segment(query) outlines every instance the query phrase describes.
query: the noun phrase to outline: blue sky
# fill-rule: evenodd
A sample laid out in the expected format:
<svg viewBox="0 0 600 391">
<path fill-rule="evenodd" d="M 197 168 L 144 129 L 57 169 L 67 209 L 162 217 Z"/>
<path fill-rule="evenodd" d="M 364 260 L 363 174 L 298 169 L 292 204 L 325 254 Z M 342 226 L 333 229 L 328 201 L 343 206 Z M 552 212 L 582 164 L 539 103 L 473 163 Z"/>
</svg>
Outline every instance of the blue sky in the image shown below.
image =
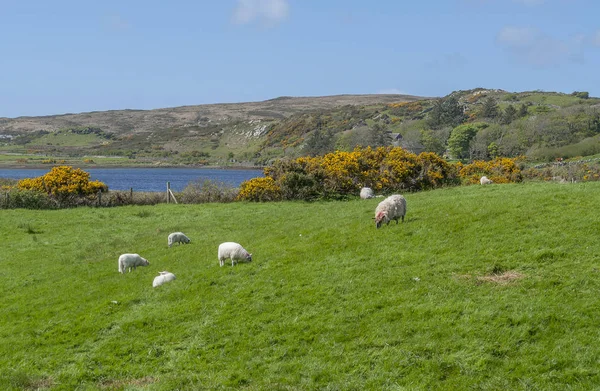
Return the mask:
<svg viewBox="0 0 600 391">
<path fill-rule="evenodd" d="M 32 116 L 118 109 L 147 109 L 211 103 L 256 101 L 283 96 L 317 96 L 341 94 L 400 93 L 424 96 L 445 96 L 453 91 L 482 87 L 516 91 L 537 90 L 565 92 L 589 91 L 592 96 L 600 95 L 600 0 L 384 0 L 374 1 L 344 0 L 152 0 L 54 1 L 0 0 L 0 117 Z"/>
</svg>

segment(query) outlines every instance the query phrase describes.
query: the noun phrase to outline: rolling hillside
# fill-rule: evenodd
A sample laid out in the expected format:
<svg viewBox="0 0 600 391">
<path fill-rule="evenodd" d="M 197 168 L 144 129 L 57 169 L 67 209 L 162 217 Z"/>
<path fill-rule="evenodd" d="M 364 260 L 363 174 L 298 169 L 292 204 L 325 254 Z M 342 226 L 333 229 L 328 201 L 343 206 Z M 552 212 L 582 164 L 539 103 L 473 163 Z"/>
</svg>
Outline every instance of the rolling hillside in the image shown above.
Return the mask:
<svg viewBox="0 0 600 391">
<path fill-rule="evenodd" d="M 260 102 L 200 105 L 150 110 L 121 110 L 35 117 L 0 118 L 0 154 L 6 154 L 0 162 L 15 163 L 15 155 L 26 155 L 20 163 L 41 162 L 35 157 L 48 156 L 65 158 L 100 155 L 135 157 L 145 163 L 172 161 L 174 156 L 182 154 L 183 158 L 174 160 L 181 164 L 225 163 L 231 159 L 230 153 L 243 155 L 239 160 L 253 161 L 259 142 L 272 124 L 294 115 L 322 110 L 334 110 L 339 107 L 382 105 L 395 102 L 408 102 L 422 99 L 414 95 L 346 95 L 319 97 L 282 97 Z M 136 163 L 131 161 L 122 163 Z"/>
<path fill-rule="evenodd" d="M 110 165 L 231 165 L 244 166 L 267 165 L 275 158 L 322 154 L 336 150 L 351 150 L 358 145 L 375 147 L 394 144 L 415 152 L 429 151 L 460 160 L 488 159 L 500 156 L 526 156 L 535 161 L 548 161 L 558 157 L 588 156 L 600 153 L 600 99 L 591 97 L 585 92 L 564 93 L 533 91 L 515 93 L 502 90 L 477 88 L 472 90 L 456 91 L 443 98 L 427 98 L 405 95 L 346 95 L 323 97 L 282 97 L 261 102 L 201 105 L 151 110 L 124 110 L 36 117 L 0 118 L 0 165 L 31 165 L 65 163 L 80 166 L 99 164 Z"/>
</svg>

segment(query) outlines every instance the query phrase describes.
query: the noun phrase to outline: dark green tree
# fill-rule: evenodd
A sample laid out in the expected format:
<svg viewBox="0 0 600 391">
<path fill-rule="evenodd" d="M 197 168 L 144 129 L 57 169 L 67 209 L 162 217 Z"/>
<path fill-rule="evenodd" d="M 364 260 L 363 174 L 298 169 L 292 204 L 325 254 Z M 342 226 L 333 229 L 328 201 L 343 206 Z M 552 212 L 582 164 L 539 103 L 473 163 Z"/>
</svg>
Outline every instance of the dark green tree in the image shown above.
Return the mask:
<svg viewBox="0 0 600 391">
<path fill-rule="evenodd" d="M 373 125 L 371 129 L 371 139 L 369 143 L 370 147 L 376 147 L 387 146 L 392 143 L 392 139 L 391 132 L 387 130 L 386 126 L 378 122 Z"/>
<path fill-rule="evenodd" d="M 485 118 L 494 119 L 498 117 L 499 115 L 499 109 L 498 104 L 497 104 L 495 99 L 491 97 L 489 97 L 484 100 L 483 105 L 481 112 L 481 117 Z"/>
<path fill-rule="evenodd" d="M 335 151 L 335 144 L 334 135 L 328 131 L 324 131 L 320 129 L 316 129 L 311 136 L 307 139 L 306 143 L 302 149 L 302 151 L 305 155 L 312 156 L 324 155 L 324 154 Z"/>
<path fill-rule="evenodd" d="M 452 95 L 444 99 L 436 101 L 427 119 L 427 125 L 432 129 L 438 129 L 445 126 L 455 127 L 464 122 L 466 118 L 463 107 L 455 96 Z"/>
<path fill-rule="evenodd" d="M 500 122 L 502 124 L 509 124 L 515 119 L 516 119 L 518 113 L 517 112 L 513 105 L 508 105 L 505 109 L 501 117 Z"/>
<path fill-rule="evenodd" d="M 521 118 L 527 116 L 528 112 L 528 106 L 524 103 L 520 105 L 517 115 L 518 118 Z"/>
</svg>

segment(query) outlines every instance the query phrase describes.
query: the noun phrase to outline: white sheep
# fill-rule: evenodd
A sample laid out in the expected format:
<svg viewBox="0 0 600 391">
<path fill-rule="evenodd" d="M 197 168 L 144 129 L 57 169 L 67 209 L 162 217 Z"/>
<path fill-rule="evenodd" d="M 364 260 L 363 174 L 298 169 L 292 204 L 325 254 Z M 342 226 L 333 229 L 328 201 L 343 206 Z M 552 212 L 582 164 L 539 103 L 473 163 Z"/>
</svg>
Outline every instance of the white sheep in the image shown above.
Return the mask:
<svg viewBox="0 0 600 391">
<path fill-rule="evenodd" d="M 191 241 L 184 233 L 180 232 L 173 232 L 175 233 L 171 233 L 168 237 L 168 247 L 170 247 L 175 243 L 182 243 L 187 244 L 191 242 Z"/>
<path fill-rule="evenodd" d="M 367 199 L 374 198 L 374 192 L 371 188 L 367 187 L 363 187 L 360 192 L 360 198 L 363 199 Z"/>
<path fill-rule="evenodd" d="M 130 273 L 132 268 L 135 270 L 137 266 L 147 266 L 150 264 L 147 259 L 142 258 L 139 254 L 121 254 L 118 260 L 118 269 L 120 273 L 124 273 L 128 268 Z"/>
<path fill-rule="evenodd" d="M 482 176 L 480 180 L 480 184 L 482 185 L 491 184 L 494 182 L 492 181 L 485 176 Z"/>
<path fill-rule="evenodd" d="M 176 278 L 174 274 L 167 271 L 161 271 L 158 276 L 154 278 L 152 286 L 155 287 L 159 286 L 165 283 L 173 280 Z"/>
<path fill-rule="evenodd" d="M 224 242 L 219 245 L 218 250 L 218 257 L 221 267 L 224 265 L 225 259 L 231 259 L 232 265 L 234 267 L 234 262 L 239 261 L 252 262 L 252 254 L 248 253 L 240 244 L 232 242 Z"/>
<path fill-rule="evenodd" d="M 401 195 L 391 195 L 379 203 L 375 211 L 375 216 L 376 228 L 380 228 L 383 223 L 387 223 L 389 225 L 390 220 L 395 220 L 398 225 L 398 219 L 401 218 L 404 222 L 404 217 L 406 213 L 406 202 L 405 198 Z"/>
</svg>

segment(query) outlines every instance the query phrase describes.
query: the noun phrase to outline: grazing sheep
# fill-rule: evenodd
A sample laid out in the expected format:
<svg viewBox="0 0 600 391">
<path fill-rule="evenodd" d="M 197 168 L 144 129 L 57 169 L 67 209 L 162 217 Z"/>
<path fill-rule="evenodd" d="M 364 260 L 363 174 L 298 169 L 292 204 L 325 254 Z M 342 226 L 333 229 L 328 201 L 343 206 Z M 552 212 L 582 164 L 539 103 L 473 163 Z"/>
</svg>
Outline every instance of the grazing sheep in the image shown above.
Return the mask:
<svg viewBox="0 0 600 391">
<path fill-rule="evenodd" d="M 480 183 L 481 185 L 492 184 L 493 182 L 485 176 L 482 176 L 480 180 Z"/>
<path fill-rule="evenodd" d="M 124 273 L 127 268 L 130 273 L 132 268 L 135 270 L 137 266 L 148 266 L 149 262 L 138 254 L 122 254 L 118 260 L 118 269 L 120 273 Z"/>
<path fill-rule="evenodd" d="M 171 233 L 168 237 L 168 247 L 170 247 L 175 243 L 182 243 L 187 244 L 191 242 L 191 241 L 184 233 L 180 232 L 173 232 L 175 233 Z"/>
<path fill-rule="evenodd" d="M 360 198 L 363 199 L 367 199 L 374 198 L 374 192 L 371 188 L 367 187 L 363 187 L 360 192 Z"/>
<path fill-rule="evenodd" d="M 406 202 L 405 198 L 401 195 L 392 195 L 380 202 L 376 208 L 375 212 L 375 216 L 376 228 L 380 228 L 383 223 L 387 223 L 389 225 L 390 220 L 395 220 L 398 225 L 398 219 L 401 218 L 404 222 L 404 217 L 406 213 Z"/>
<path fill-rule="evenodd" d="M 232 242 L 224 242 L 219 245 L 218 250 L 218 257 L 221 267 L 224 265 L 225 259 L 230 258 L 233 266 L 235 261 L 239 261 L 252 262 L 252 254 L 248 253 L 240 244 Z"/>
<path fill-rule="evenodd" d="M 158 276 L 154 278 L 152 286 L 155 287 L 159 286 L 165 283 L 173 280 L 176 278 L 174 274 L 167 271 L 161 271 Z"/>
</svg>

